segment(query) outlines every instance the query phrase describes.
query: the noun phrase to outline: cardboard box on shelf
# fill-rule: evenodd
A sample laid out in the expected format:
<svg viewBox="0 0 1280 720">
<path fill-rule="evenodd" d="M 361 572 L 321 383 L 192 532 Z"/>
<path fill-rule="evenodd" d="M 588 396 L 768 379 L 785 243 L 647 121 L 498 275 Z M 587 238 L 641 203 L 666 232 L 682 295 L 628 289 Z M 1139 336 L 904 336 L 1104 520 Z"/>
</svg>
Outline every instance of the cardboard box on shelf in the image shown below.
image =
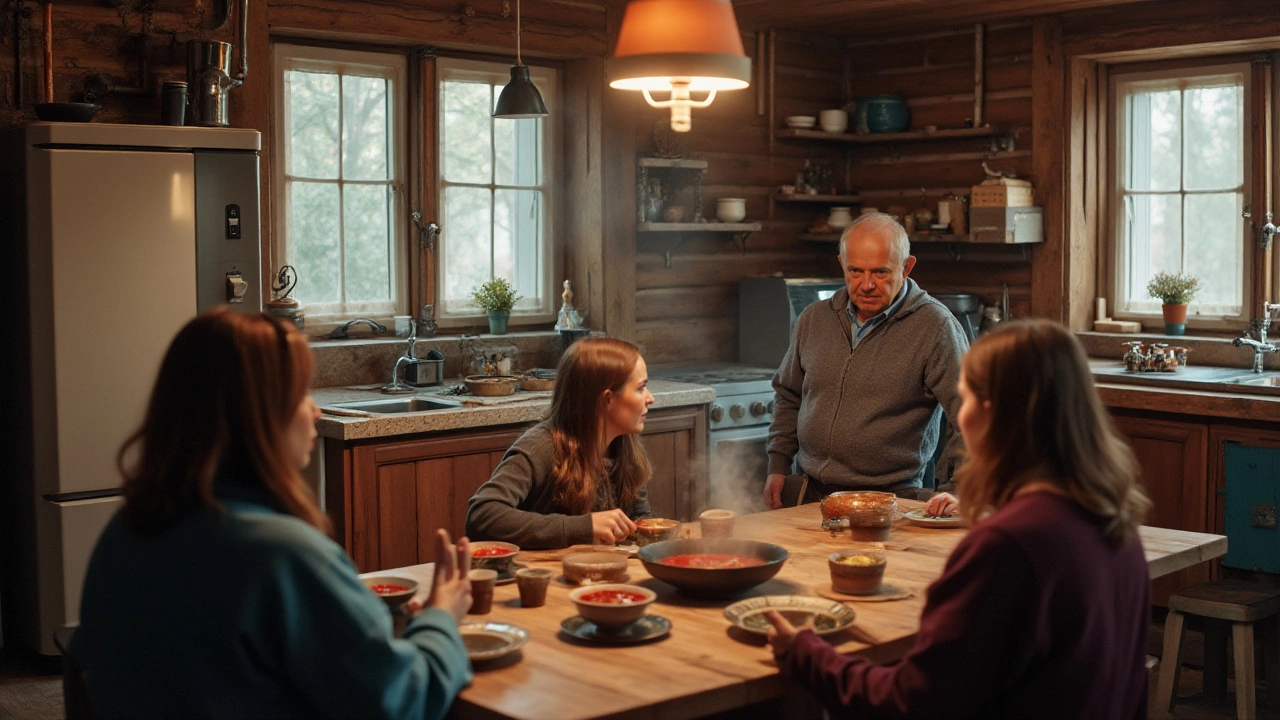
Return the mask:
<svg viewBox="0 0 1280 720">
<path fill-rule="evenodd" d="M 971 207 L 975 208 L 984 207 L 1025 207 L 1034 205 L 1034 189 L 1029 181 L 1015 178 L 994 178 L 979 185 L 972 186 L 971 193 Z"/>
</svg>

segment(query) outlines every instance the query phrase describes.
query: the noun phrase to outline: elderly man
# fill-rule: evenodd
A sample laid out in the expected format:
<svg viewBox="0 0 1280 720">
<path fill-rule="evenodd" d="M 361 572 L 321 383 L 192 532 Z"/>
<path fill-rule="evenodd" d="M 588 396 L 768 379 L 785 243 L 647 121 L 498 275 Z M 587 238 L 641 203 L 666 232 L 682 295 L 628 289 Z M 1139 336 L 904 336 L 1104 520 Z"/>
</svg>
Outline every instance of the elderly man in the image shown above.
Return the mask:
<svg viewBox="0 0 1280 720">
<path fill-rule="evenodd" d="M 815 303 L 801 312 L 792 342 L 774 379 L 776 404 L 768 440 L 769 470 L 763 497 L 770 508 L 783 507 L 783 487 L 788 486 L 789 502 L 814 502 L 838 490 L 881 490 L 912 498 L 921 497 L 925 471 L 939 443 L 939 416 L 944 407 L 953 431 L 938 468 L 944 473 L 956 463 L 962 440 L 953 427 L 961 405 L 957 389 L 967 337 L 951 312 L 907 277 L 915 265 L 905 230 L 890 215 L 872 213 L 860 217 L 843 232 L 838 253 L 847 286 L 828 300 Z M 931 496 L 926 511 L 937 516 L 951 513 L 957 500 L 946 492 Z M 795 458 L 801 475 L 787 482 Z"/>
</svg>

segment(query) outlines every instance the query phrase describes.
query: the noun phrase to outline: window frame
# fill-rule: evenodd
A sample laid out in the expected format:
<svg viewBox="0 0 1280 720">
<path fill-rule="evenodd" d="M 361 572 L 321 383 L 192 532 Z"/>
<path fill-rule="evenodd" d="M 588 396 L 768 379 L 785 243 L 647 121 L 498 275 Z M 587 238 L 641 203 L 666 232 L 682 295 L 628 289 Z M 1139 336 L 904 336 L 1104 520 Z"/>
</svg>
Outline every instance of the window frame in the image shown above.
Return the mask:
<svg viewBox="0 0 1280 720">
<path fill-rule="evenodd" d="M 1120 294 L 1128 269 L 1124 237 L 1125 209 L 1122 167 L 1127 139 L 1125 110 L 1126 104 L 1122 102 L 1120 85 L 1135 82 L 1187 79 L 1235 73 L 1241 75 L 1243 100 L 1241 120 L 1242 174 L 1241 189 L 1242 205 L 1250 204 L 1252 139 L 1250 125 L 1252 114 L 1251 69 L 1248 61 L 1204 58 L 1202 63 L 1170 62 L 1168 67 L 1151 68 L 1146 62 L 1141 67 L 1110 66 L 1107 75 L 1108 118 L 1105 126 L 1108 134 L 1106 162 L 1107 182 L 1107 214 L 1105 231 L 1109 249 L 1104 253 L 1106 265 L 1106 295 L 1111 301 L 1111 314 L 1114 318 L 1141 322 L 1145 330 L 1162 331 L 1164 323 L 1160 309 L 1149 312 L 1120 309 Z M 1241 274 L 1241 311 L 1234 315 L 1212 315 L 1188 314 L 1187 328 L 1205 331 L 1234 331 L 1247 327 L 1253 313 L 1253 252 L 1249 243 L 1249 221 L 1245 218 L 1238 242 L 1242 243 Z"/>
<path fill-rule="evenodd" d="M 543 194 L 543 221 L 539 281 L 544 284 L 543 301 L 537 309 L 513 309 L 509 319 L 510 326 L 537 325 L 555 321 L 558 308 L 556 286 L 562 244 L 555 235 L 560 225 L 560 190 L 561 170 L 560 149 L 563 145 L 560 103 L 561 72 L 558 68 L 542 65 L 529 65 L 530 73 L 542 96 L 549 114 L 543 121 L 541 182 L 536 186 L 519 186 L 520 189 L 539 189 Z M 436 97 L 435 118 L 436 136 L 430 139 L 431 151 L 436 159 L 433 173 L 427 180 L 440 222 L 444 225 L 446 184 L 440 150 L 445 134 L 443 87 L 446 81 L 470 78 L 496 82 L 498 89 L 509 79 L 511 63 L 507 61 L 476 59 L 442 55 L 435 58 Z M 449 241 L 449 229 L 443 226 L 434 257 L 433 299 L 439 326 L 446 328 L 470 327 L 487 321 L 484 312 L 449 312 L 443 302 L 447 266 L 444 250 Z M 507 187 L 491 182 L 486 187 L 496 188 Z M 459 183 L 464 186 L 481 186 L 473 183 Z M 493 123 L 509 121 L 501 119 L 490 119 Z"/>
<path fill-rule="evenodd" d="M 284 265 L 288 256 L 288 213 L 287 188 L 292 179 L 286 173 L 289 155 L 289 140 L 286 131 L 290 111 L 285 101 L 285 71 L 307 69 L 368 77 L 382 77 L 390 82 L 391 110 L 389 114 L 392 135 L 388 155 L 393 171 L 389 229 L 393 236 L 391 254 L 393 286 L 390 308 L 344 308 L 341 312 L 307 313 L 308 327 L 325 328 L 359 317 L 391 320 L 394 315 L 404 315 L 409 306 L 414 262 L 410 251 L 406 197 L 409 175 L 408 159 L 411 149 L 407 117 L 411 103 L 408 85 L 408 63 L 403 52 L 356 50 L 279 42 L 272 45 L 273 101 L 275 112 L 272 172 L 274 187 L 272 192 L 274 228 L 272 255 L 275 266 Z M 341 186 L 345 181 L 340 176 L 336 181 Z"/>
</svg>

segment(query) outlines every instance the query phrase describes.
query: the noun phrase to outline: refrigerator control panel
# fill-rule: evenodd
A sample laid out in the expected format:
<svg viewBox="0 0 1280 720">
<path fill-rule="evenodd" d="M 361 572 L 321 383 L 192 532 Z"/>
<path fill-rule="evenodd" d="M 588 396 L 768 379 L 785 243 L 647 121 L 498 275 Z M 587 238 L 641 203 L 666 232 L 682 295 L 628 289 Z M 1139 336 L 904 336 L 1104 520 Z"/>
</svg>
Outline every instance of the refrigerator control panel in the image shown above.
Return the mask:
<svg viewBox="0 0 1280 720">
<path fill-rule="evenodd" d="M 240 210 L 239 205 L 235 204 L 230 204 L 225 207 L 225 235 L 226 239 L 241 239 Z"/>
</svg>

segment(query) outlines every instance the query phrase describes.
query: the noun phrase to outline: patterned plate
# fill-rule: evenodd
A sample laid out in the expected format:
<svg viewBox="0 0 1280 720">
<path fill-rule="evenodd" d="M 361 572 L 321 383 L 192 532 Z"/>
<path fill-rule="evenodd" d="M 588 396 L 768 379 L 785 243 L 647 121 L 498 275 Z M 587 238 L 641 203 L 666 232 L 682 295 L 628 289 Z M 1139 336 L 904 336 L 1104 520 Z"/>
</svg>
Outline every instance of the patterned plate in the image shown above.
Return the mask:
<svg viewBox="0 0 1280 720">
<path fill-rule="evenodd" d="M 664 617 L 655 615 L 646 615 L 622 629 L 614 630 L 604 630 L 579 615 L 562 620 L 561 630 L 572 637 L 589 642 L 607 644 L 631 644 L 643 642 L 664 636 L 671 630 L 672 623 Z"/>
<path fill-rule="evenodd" d="M 472 661 L 496 659 L 523 647 L 527 642 L 530 634 L 524 629 L 510 624 L 495 622 L 470 622 L 459 625 L 459 630 L 469 657 Z"/>
<path fill-rule="evenodd" d="M 945 528 L 952 528 L 962 526 L 962 519 L 958 514 L 954 514 L 945 516 L 933 516 L 927 515 L 921 508 L 903 513 L 903 516 L 915 523 L 922 526 Z"/>
<path fill-rule="evenodd" d="M 816 634 L 822 635 L 837 632 L 851 626 L 856 616 L 855 611 L 842 603 L 817 597 L 791 595 L 787 596 L 768 596 L 747 599 L 728 606 L 724 611 L 724 617 L 737 627 L 756 634 L 766 634 L 772 626 L 763 613 L 769 610 L 777 610 L 794 625 L 798 627 L 809 625 Z"/>
</svg>

